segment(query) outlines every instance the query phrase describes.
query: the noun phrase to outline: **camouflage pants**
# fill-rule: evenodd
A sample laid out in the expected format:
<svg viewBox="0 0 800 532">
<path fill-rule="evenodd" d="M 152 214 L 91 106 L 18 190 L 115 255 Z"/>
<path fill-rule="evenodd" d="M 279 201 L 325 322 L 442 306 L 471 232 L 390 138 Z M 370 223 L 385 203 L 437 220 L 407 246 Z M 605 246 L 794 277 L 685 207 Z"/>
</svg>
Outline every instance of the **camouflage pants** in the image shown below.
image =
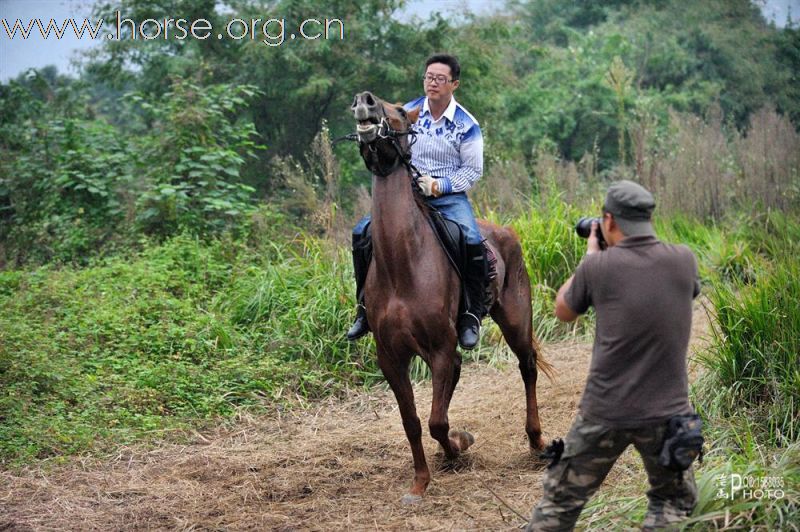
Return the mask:
<svg viewBox="0 0 800 532">
<path fill-rule="evenodd" d="M 572 530 L 585 504 L 601 485 L 615 462 L 631 442 L 642 457 L 651 488 L 647 493 L 648 509 L 642 529 L 649 529 L 667 527 L 684 519 L 692 512 L 697 500 L 697 490 L 692 467 L 681 473 L 669 470 L 657 464 L 667 424 L 633 429 L 614 429 L 587 421 L 579 414 L 566 438 L 564 452 L 559 463 L 548 469 L 544 482 L 544 494 L 542 500 L 535 506 L 527 531 L 553 531 Z"/>
</svg>

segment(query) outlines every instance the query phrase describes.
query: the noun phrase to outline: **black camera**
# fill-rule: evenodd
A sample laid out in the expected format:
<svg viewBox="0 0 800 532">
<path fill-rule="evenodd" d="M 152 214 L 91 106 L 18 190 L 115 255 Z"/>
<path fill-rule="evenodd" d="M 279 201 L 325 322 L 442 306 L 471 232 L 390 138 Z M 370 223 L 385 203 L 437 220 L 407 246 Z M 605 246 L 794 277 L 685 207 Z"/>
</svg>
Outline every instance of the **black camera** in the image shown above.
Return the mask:
<svg viewBox="0 0 800 532">
<path fill-rule="evenodd" d="M 575 227 L 576 233 L 582 238 L 588 239 L 591 233 L 591 226 L 594 221 L 598 224 L 597 235 L 598 241 L 602 249 L 605 249 L 606 245 L 600 226 L 602 222 L 602 219 L 598 217 L 581 217 Z"/>
</svg>

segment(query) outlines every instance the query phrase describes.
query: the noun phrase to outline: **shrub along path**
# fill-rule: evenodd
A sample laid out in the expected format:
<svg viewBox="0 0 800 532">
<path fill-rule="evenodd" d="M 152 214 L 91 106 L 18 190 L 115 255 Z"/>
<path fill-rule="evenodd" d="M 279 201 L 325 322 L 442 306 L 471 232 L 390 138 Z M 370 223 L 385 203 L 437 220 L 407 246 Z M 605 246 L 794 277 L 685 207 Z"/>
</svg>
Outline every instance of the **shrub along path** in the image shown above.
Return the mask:
<svg viewBox="0 0 800 532">
<path fill-rule="evenodd" d="M 544 464 L 529 454 L 524 429 L 524 398 L 522 383 L 514 363 L 497 369 L 478 363 L 465 367 L 450 408 L 451 427 L 470 430 L 477 443 L 455 464 L 446 464 L 427 430 L 423 440 L 434 477 L 423 503 L 404 507 L 399 501 L 412 480 L 411 457 L 393 395 L 382 387 L 337 401 L 333 399 L 262 417 L 243 416 L 234 426 L 220 427 L 213 433 L 198 434 L 188 446 L 166 443 L 155 449 L 122 448 L 115 457 L 104 459 L 75 459 L 63 464 L 18 472 L 0 471 L 0 530 L 7 529 L 254 529 L 414 529 L 435 530 L 466 529 L 517 530 L 530 510 L 540 496 Z M 546 440 L 565 435 L 575 414 L 587 372 L 591 348 L 590 343 L 564 342 L 543 347 L 545 355 L 558 371 L 555 383 L 540 376 L 539 393 L 540 411 Z M 637 456 L 629 449 L 612 471 L 601 491 L 643 493 L 646 480 Z M 425 428 L 430 406 L 430 382 L 415 386 L 418 411 Z M 707 327 L 706 313 L 696 304 L 693 345 L 703 341 Z M 583 518 L 586 526 L 592 522 L 608 509 Z M 619 515 L 619 526 L 636 526 Z"/>
</svg>

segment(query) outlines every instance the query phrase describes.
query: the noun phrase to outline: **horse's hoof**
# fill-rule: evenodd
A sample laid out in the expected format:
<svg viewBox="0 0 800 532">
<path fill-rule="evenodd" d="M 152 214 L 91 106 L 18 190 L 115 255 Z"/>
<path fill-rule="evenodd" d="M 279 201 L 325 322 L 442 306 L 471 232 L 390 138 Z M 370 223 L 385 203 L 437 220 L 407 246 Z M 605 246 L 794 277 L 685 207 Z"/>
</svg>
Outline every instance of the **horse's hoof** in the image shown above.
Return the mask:
<svg viewBox="0 0 800 532">
<path fill-rule="evenodd" d="M 542 452 L 546 448 L 545 443 L 543 439 L 539 436 L 538 438 L 531 440 L 529 437 L 529 449 L 532 455 L 537 455 Z"/>
<path fill-rule="evenodd" d="M 407 494 L 403 496 L 401 501 L 403 505 L 414 505 L 422 502 L 423 496 L 410 494 Z"/>
<path fill-rule="evenodd" d="M 474 444 L 475 443 L 475 439 L 473 435 L 471 433 L 464 431 L 464 435 L 465 435 L 470 446 Z"/>
<path fill-rule="evenodd" d="M 463 452 L 475 443 L 475 439 L 472 434 L 466 431 L 461 431 L 451 430 L 448 436 L 454 439 L 459 442 L 459 450 Z"/>
</svg>

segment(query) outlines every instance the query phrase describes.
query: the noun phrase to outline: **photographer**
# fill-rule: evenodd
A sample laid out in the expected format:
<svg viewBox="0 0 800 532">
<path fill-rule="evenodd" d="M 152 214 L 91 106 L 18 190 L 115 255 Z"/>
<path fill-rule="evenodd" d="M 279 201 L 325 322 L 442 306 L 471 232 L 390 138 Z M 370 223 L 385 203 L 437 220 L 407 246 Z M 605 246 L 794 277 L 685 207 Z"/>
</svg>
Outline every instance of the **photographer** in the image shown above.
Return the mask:
<svg viewBox="0 0 800 532">
<path fill-rule="evenodd" d="M 700 291 L 695 258 L 687 246 L 664 244 L 656 238 L 650 219 L 656 203 L 648 191 L 632 181 L 619 181 L 608 189 L 600 224 L 593 222 L 586 255 L 571 278 L 560 288 L 556 301 L 556 316 L 563 321 L 571 322 L 593 305 L 596 312 L 596 331 L 589 374 L 576 419 L 565 440 L 561 456 L 551 450 L 554 459 L 545 475 L 543 497 L 535 507 L 527 530 L 572 530 L 586 501 L 595 493 L 622 452 L 632 443 L 641 456 L 650 482 L 648 510 L 643 526 L 645 530 L 667 526 L 686 518 L 696 505 L 697 493 L 691 461 L 702 449 L 699 418 L 694 415 L 688 396 L 687 353 L 691 325 L 692 301 Z M 597 231 L 601 230 L 608 247 L 601 251 Z M 695 438 L 688 446 L 683 436 L 689 432 Z"/>
</svg>

